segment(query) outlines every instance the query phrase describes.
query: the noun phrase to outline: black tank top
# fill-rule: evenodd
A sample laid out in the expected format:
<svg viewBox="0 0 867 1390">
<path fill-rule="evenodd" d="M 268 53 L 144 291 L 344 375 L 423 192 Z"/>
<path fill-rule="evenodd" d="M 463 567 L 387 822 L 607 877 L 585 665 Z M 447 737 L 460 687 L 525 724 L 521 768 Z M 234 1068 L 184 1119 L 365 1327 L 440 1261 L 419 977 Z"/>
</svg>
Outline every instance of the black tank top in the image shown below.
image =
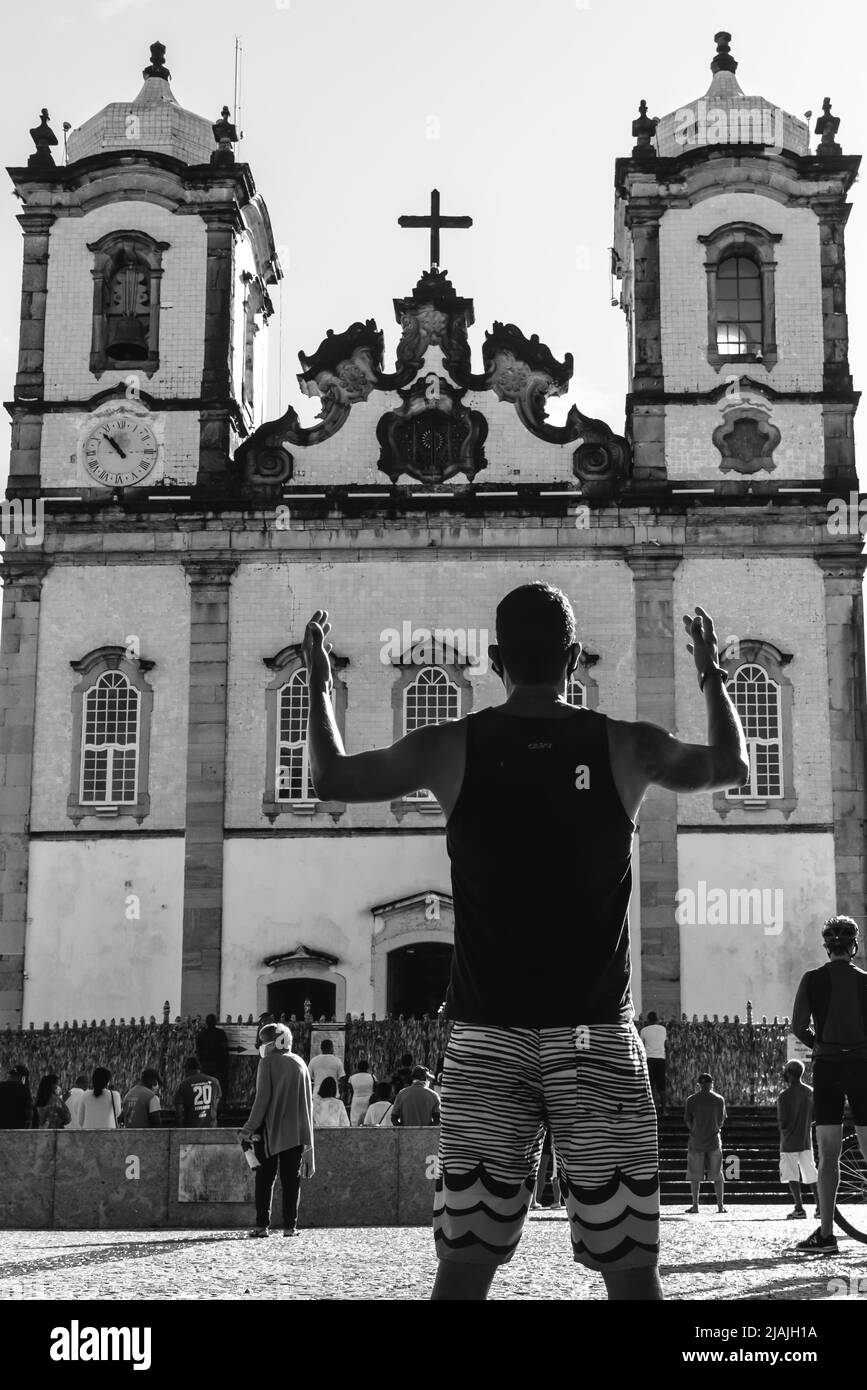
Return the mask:
<svg viewBox="0 0 867 1390">
<path fill-rule="evenodd" d="M 467 718 L 465 779 L 445 832 L 452 873 L 455 939 L 445 1016 L 468 1023 L 537 1028 L 617 1023 L 632 1020 L 628 910 L 631 887 L 631 856 L 634 827 L 620 800 L 611 771 L 606 716 L 584 709 L 560 718 L 516 718 L 493 708 Z"/>
<path fill-rule="evenodd" d="M 861 1060 L 867 1058 L 867 974 L 851 963 L 843 960 L 830 962 L 807 974 L 807 994 L 814 1023 L 816 1042 L 813 1049 L 813 1059 L 839 1057 Z"/>
</svg>

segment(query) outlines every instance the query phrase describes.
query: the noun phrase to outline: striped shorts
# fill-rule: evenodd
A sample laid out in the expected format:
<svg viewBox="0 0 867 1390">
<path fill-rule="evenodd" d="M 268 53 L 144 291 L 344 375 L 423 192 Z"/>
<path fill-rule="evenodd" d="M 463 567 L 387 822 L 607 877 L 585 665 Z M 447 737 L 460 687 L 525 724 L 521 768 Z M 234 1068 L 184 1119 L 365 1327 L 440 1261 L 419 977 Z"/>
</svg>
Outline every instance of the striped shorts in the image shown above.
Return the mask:
<svg viewBox="0 0 867 1390">
<path fill-rule="evenodd" d="M 444 1063 L 438 1176 L 435 1184 L 434 1233 L 440 1259 L 499 1264 L 510 1261 L 517 1247 L 535 1183 L 546 1124 L 551 1127 L 576 1261 L 602 1273 L 657 1264 L 659 1229 L 659 1185 L 656 1117 L 643 1046 L 633 1024 L 533 1029 L 454 1024 Z"/>
</svg>

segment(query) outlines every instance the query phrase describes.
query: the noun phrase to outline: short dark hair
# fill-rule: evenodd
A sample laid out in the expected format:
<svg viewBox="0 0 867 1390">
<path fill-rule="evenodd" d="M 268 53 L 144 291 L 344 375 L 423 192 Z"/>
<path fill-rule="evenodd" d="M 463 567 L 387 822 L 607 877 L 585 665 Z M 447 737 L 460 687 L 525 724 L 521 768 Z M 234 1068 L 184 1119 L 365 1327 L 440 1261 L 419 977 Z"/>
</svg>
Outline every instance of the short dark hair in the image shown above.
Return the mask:
<svg viewBox="0 0 867 1390">
<path fill-rule="evenodd" d="M 80 1074 L 75 1077 L 73 1085 L 76 1088 L 86 1089 L 87 1083 L 87 1079 L 86 1074 Z"/>
<path fill-rule="evenodd" d="M 359 1058 L 357 1064 L 357 1071 L 360 1073 L 364 1073 L 369 1071 L 369 1062 L 367 1058 Z"/>
<path fill-rule="evenodd" d="M 496 610 L 496 635 L 503 666 L 512 680 L 525 684 L 543 684 L 558 680 L 562 676 L 568 650 L 578 640 L 574 613 L 569 598 L 559 589 L 540 580 L 515 588 L 502 599 Z"/>
<path fill-rule="evenodd" d="M 194 1056 L 188 1056 L 184 1061 L 184 1070 L 188 1072 L 194 1071 L 198 1071 L 200 1067 L 200 1063 L 198 1057 Z"/>
<path fill-rule="evenodd" d="M 212 1027 L 216 1026 L 217 1022 L 217 1015 L 211 1013 L 206 1016 L 205 1022 L 207 1027 Z"/>
<path fill-rule="evenodd" d="M 337 1096 L 337 1085 L 334 1077 L 329 1076 L 323 1079 L 318 1089 L 318 1094 L 322 1099 L 333 1098 Z"/>
<path fill-rule="evenodd" d="M 658 1014 L 654 1011 L 649 1011 L 647 1015 L 647 1022 L 650 1024 L 654 1024 L 658 1022 Z"/>
<path fill-rule="evenodd" d="M 401 1055 L 400 1066 L 403 1068 L 411 1068 L 413 1065 L 413 1054 L 408 1052 Z"/>
<path fill-rule="evenodd" d="M 152 1068 L 146 1068 L 143 1072 L 141 1078 L 142 1084 L 151 1087 L 160 1083 L 160 1076 L 158 1071 Z"/>
<path fill-rule="evenodd" d="M 803 1074 L 805 1069 L 803 1062 L 796 1058 L 788 1060 L 785 1070 L 786 1075 L 793 1075 L 799 1079 Z"/>
<path fill-rule="evenodd" d="M 377 1082 L 375 1088 L 375 1094 L 378 1101 L 389 1101 L 391 1093 L 391 1085 L 387 1082 Z"/>
<path fill-rule="evenodd" d="M 334 1048 L 333 1041 L 326 1038 L 320 1043 L 320 1051 L 323 1053 L 333 1053 Z"/>
<path fill-rule="evenodd" d="M 425 1066 L 414 1066 L 412 1070 L 412 1077 L 413 1081 L 418 1080 L 427 1080 L 428 1074 Z"/>
<path fill-rule="evenodd" d="M 698 1082 L 701 1084 L 705 1083 L 709 1084 L 713 1084 L 713 1078 L 708 1072 L 704 1072 L 698 1075 Z"/>
</svg>

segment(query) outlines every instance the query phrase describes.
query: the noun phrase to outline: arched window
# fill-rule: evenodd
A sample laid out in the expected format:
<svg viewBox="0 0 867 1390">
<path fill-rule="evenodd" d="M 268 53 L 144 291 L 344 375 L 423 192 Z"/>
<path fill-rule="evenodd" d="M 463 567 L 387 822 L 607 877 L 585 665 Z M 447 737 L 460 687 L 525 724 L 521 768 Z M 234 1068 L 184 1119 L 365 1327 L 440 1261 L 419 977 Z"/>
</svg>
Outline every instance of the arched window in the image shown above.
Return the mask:
<svg viewBox="0 0 867 1390">
<path fill-rule="evenodd" d="M 416 680 L 406 686 L 403 693 L 404 710 L 403 723 L 403 733 L 407 734 L 422 727 L 457 720 L 460 716 L 460 697 L 457 685 L 451 681 L 445 671 L 438 667 L 429 667 L 421 669 Z M 432 802 L 436 800 L 429 790 L 420 790 L 407 795 L 403 800 Z"/>
<path fill-rule="evenodd" d="M 306 670 L 297 669 L 281 689 L 279 699 L 279 720 L 275 798 L 279 801 L 301 801 L 314 798 L 315 794 L 310 773 L 306 736 L 309 702 Z"/>
<path fill-rule="evenodd" d="M 300 644 L 291 644 L 272 657 L 262 659 L 267 668 L 275 673 L 265 692 L 266 706 L 267 747 L 263 812 L 272 822 L 281 814 L 311 814 L 324 810 L 332 812 L 343 809 L 342 804 L 324 802 L 317 796 L 312 779 L 307 743 L 309 696 L 306 670 L 302 662 Z M 336 676 L 330 696 L 341 737 L 345 731 L 346 687 L 339 674 L 347 666 L 347 660 L 332 653 L 331 664 Z"/>
<path fill-rule="evenodd" d="M 114 671 L 103 673 L 85 697 L 82 737 L 81 776 L 81 804 L 115 805 L 128 804 L 136 802 L 139 720 L 139 695 L 124 674 Z"/>
<path fill-rule="evenodd" d="M 741 787 L 727 791 L 728 798 L 757 798 L 765 800 L 784 797 L 781 705 L 779 685 L 757 663 L 738 666 L 729 684 L 729 692 L 742 722 L 749 752 L 750 772 L 748 781 Z"/>
<path fill-rule="evenodd" d="M 717 345 L 719 353 L 726 356 L 739 356 L 762 352 L 763 317 L 760 274 L 757 264 L 750 256 L 727 255 L 719 264 L 717 271 Z"/>
<path fill-rule="evenodd" d="M 708 362 L 716 368 L 734 360 L 760 362 L 766 367 L 773 367 L 778 359 L 775 329 L 775 249 L 783 236 L 754 223 L 738 222 L 723 225 L 697 239 L 706 249 L 705 267 L 707 282 L 708 326 Z"/>
<path fill-rule="evenodd" d="M 149 738 L 153 691 L 143 677 L 154 665 L 126 647 L 105 646 L 70 664 L 83 677 L 72 693 L 73 753 L 68 813 L 76 824 L 86 815 L 133 815 L 140 823 L 151 809 L 148 792 Z"/>
<path fill-rule="evenodd" d="M 146 233 L 134 230 L 112 231 L 87 247 L 95 256 L 92 271 L 94 284 L 93 319 L 90 369 L 97 377 L 108 370 L 125 370 L 133 367 L 150 377 L 159 367 L 159 311 L 162 256 L 170 244 L 157 241 Z"/>
</svg>

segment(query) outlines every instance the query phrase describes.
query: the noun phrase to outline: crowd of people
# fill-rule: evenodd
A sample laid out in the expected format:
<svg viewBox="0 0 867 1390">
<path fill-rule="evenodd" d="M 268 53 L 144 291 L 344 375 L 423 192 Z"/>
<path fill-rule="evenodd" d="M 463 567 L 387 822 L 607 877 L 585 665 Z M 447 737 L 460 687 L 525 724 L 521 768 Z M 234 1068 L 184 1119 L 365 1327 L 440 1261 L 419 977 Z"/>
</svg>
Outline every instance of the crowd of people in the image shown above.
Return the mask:
<svg viewBox="0 0 867 1390">
<path fill-rule="evenodd" d="M 333 1128 L 437 1125 L 440 1119 L 439 1101 L 442 1087 L 442 1056 L 438 1059 L 436 1073 L 431 1073 L 425 1066 L 415 1064 L 412 1054 L 403 1053 L 398 1067 L 389 1079 L 377 1079 L 366 1057 L 359 1059 L 355 1071 L 347 1075 L 330 1039 L 323 1039 L 318 1054 L 310 1060 L 309 1070 L 313 1095 L 313 1128 Z"/>
<path fill-rule="evenodd" d="M 123 1094 L 113 1087 L 110 1069 L 98 1066 L 89 1078 L 81 1073 L 65 1089 L 57 1073 L 43 1075 L 33 1097 L 29 1069 L 23 1065 L 12 1065 L 0 1087 L 0 1129 L 110 1130 L 161 1127 L 167 1112 L 162 1079 L 157 1068 L 145 1067 L 139 1080 Z M 313 1103 L 314 1128 L 438 1125 L 442 1062 L 440 1057 L 436 1076 L 405 1053 L 389 1079 L 375 1077 L 366 1058 L 359 1059 L 354 1071 L 348 1076 L 331 1040 L 325 1039 L 309 1066 Z M 212 1052 L 207 1051 L 209 1031 L 226 1038 L 212 1015 L 199 1037 L 209 1064 L 206 1068 L 200 1055 L 185 1058 L 183 1077 L 170 1099 L 174 1122 L 179 1127 L 216 1127 L 228 1086 L 228 1059 L 216 1037 Z"/>
<path fill-rule="evenodd" d="M 57 1074 L 49 1073 L 40 1079 L 34 1100 L 27 1066 L 18 1065 L 8 1068 L 6 1080 L 0 1083 L 0 1129 L 52 1129 L 70 1131 L 97 1131 L 159 1127 L 163 1124 L 162 1082 L 156 1069 L 146 1068 L 138 1081 L 123 1095 L 111 1086 L 111 1070 L 101 1066 L 95 1068 L 89 1081 L 84 1073 L 77 1076 L 65 1091 Z M 197 1057 L 189 1056 L 184 1062 L 184 1078 L 173 1093 L 172 1102 L 175 1124 L 186 1127 L 214 1127 L 223 1090 L 218 1080 L 204 1071 Z"/>
</svg>

